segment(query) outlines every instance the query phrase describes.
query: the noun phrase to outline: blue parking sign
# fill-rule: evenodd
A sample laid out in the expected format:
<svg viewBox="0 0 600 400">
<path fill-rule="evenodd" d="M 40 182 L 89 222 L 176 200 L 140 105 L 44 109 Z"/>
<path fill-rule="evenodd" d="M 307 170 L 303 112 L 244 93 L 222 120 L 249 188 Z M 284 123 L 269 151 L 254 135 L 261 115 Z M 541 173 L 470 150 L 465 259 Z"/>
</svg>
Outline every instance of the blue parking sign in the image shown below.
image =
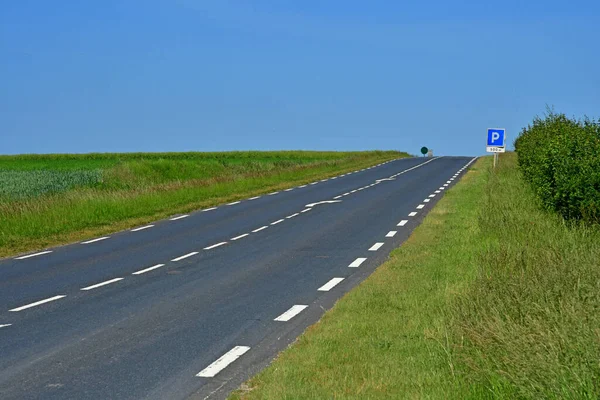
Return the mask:
<svg viewBox="0 0 600 400">
<path fill-rule="evenodd" d="M 501 128 L 502 129 L 495 128 L 491 128 L 486 132 L 488 132 L 487 139 L 487 146 L 501 147 L 505 147 L 505 129 Z"/>
</svg>

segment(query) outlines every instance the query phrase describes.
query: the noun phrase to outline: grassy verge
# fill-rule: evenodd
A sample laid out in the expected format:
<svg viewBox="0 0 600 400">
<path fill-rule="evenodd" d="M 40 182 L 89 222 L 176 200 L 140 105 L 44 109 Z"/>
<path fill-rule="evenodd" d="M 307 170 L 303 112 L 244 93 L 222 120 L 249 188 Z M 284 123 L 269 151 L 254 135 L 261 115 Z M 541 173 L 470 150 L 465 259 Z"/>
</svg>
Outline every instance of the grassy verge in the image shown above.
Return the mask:
<svg viewBox="0 0 600 400">
<path fill-rule="evenodd" d="M 244 399 L 383 398 L 481 399 L 598 398 L 600 394 L 600 312 L 600 230 L 596 227 L 565 223 L 559 216 L 544 212 L 532 190 L 525 184 L 517 168 L 516 155 L 507 153 L 501 157 L 500 167 L 492 174 L 489 158 L 480 159 L 459 183 L 444 196 L 404 245 L 392 253 L 390 260 L 354 290 L 346 295 L 318 323 L 311 327 L 269 367 L 231 397 Z"/>
<path fill-rule="evenodd" d="M 452 362 L 447 349 L 449 339 L 447 333 L 448 305 L 476 276 L 476 263 L 473 256 L 479 234 L 478 215 L 484 193 L 488 160 L 480 160 L 462 179 L 460 183 L 447 192 L 403 246 L 393 252 L 389 261 L 381 266 L 366 280 L 343 298 L 315 325 L 309 328 L 292 347 L 282 353 L 272 365 L 249 382 L 249 390 L 235 393 L 232 398 L 255 399 L 371 398 L 417 398 L 422 397 L 445 398 L 456 384 L 451 373 Z"/>
<path fill-rule="evenodd" d="M 205 153 L 50 155 L 1 156 L 0 164 L 0 257 L 104 234 L 146 223 L 178 213 L 183 213 L 320 179 L 407 155 L 406 153 L 373 151 L 369 152 L 253 152 Z"/>
</svg>

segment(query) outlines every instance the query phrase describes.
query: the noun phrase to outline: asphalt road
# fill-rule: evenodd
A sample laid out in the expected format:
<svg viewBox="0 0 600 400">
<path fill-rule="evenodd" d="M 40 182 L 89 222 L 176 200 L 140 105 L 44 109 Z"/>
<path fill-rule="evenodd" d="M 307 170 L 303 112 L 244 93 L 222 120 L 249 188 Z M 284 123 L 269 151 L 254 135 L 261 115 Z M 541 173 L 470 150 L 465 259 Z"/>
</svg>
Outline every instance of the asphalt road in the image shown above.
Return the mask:
<svg viewBox="0 0 600 400">
<path fill-rule="evenodd" d="M 138 230 L 128 231 L 52 249 L 47 252 L 0 260 L 0 399 L 187 399 L 222 398 L 267 364 L 340 297 L 367 276 L 386 259 L 390 251 L 400 245 L 429 210 L 458 179 L 474 159 L 462 157 L 400 159 L 367 169 L 300 187 L 157 222 Z"/>
</svg>

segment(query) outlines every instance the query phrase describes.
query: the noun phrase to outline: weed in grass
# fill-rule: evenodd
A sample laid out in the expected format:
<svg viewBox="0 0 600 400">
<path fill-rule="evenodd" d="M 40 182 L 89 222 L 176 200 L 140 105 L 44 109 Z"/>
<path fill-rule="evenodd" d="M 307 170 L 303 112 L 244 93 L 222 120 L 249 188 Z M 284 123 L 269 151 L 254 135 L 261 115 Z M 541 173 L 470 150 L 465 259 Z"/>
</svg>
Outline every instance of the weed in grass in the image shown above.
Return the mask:
<svg viewBox="0 0 600 400">
<path fill-rule="evenodd" d="M 597 358 L 600 351 L 600 274 L 600 230 L 595 227 L 567 223 L 559 216 L 542 211 L 540 204 L 533 192 L 523 181 L 516 167 L 516 156 L 508 153 L 502 159 L 496 174 L 490 173 L 485 209 L 479 219 L 484 247 L 479 257 L 480 276 L 455 308 L 457 346 L 454 351 L 463 368 L 464 377 L 475 386 L 485 387 L 487 393 L 494 398 L 598 398 L 600 394 L 600 363 Z"/>
</svg>

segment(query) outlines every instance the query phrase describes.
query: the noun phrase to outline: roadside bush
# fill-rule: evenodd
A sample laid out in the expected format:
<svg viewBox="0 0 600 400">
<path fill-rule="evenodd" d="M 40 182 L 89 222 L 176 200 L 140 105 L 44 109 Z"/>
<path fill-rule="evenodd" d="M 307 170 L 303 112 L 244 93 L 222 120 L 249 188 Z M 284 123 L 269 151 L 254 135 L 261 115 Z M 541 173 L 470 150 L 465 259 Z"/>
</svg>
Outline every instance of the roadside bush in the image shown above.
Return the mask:
<svg viewBox="0 0 600 400">
<path fill-rule="evenodd" d="M 593 223 L 600 223 L 600 121 L 571 119 L 562 114 L 549 112 L 544 119 L 536 118 L 533 123 L 523 130 L 515 142 L 519 165 L 525 178 L 531 185 L 545 207 L 557 212 L 567 220 L 582 220 Z"/>
</svg>

